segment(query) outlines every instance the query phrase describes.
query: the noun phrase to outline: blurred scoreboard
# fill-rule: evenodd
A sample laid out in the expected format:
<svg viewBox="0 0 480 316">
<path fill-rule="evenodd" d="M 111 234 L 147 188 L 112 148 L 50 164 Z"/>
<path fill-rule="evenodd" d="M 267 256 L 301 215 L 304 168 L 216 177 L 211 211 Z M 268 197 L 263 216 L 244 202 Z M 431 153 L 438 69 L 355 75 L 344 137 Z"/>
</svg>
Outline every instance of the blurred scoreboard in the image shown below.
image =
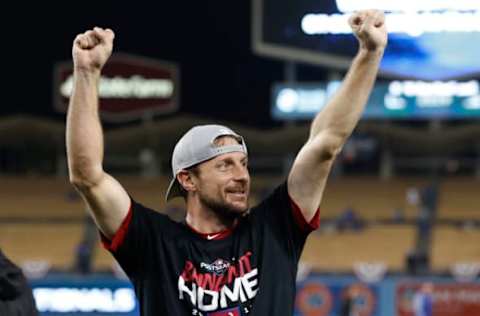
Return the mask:
<svg viewBox="0 0 480 316">
<path fill-rule="evenodd" d="M 473 78 L 480 73 L 480 7 L 480 1 L 472 0 L 422 0 L 418 1 L 408 0 L 403 1 L 393 0 L 274 0 L 253 0 L 253 24 L 252 29 L 253 47 L 256 53 L 266 56 L 320 65 L 331 68 L 346 69 L 357 50 L 357 41 L 353 35 L 348 24 L 348 18 L 355 11 L 365 9 L 379 9 L 385 12 L 389 37 L 389 42 L 380 69 L 382 75 L 397 79 L 415 78 L 421 80 L 444 80 Z"/>
<path fill-rule="evenodd" d="M 459 119 L 480 118 L 480 82 L 475 80 L 465 81 L 407 81 L 395 80 L 393 81 L 378 81 L 373 90 L 363 115 L 363 119 Z M 295 120 L 310 119 L 324 107 L 330 98 L 340 85 L 341 81 L 333 81 L 329 82 L 309 83 L 297 83 L 293 84 L 279 83 L 272 88 L 272 98 L 271 113 L 273 118 L 279 120 Z"/>
</svg>

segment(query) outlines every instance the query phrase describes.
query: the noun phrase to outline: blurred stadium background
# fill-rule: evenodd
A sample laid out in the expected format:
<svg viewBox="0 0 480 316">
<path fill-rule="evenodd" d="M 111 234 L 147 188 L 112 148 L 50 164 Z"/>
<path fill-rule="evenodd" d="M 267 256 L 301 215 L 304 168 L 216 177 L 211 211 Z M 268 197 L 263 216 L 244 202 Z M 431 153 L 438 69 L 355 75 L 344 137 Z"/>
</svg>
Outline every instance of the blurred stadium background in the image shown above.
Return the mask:
<svg viewBox="0 0 480 316">
<path fill-rule="evenodd" d="M 309 121 L 336 88 L 356 48 L 353 37 L 341 28 L 342 14 L 358 8 L 356 1 L 251 1 L 228 2 L 122 3 L 51 5 L 37 8 L 18 3 L 11 12 L 18 22 L 5 34 L 4 101 L 0 111 L 0 247 L 29 276 L 41 315 L 137 315 L 138 311 L 130 285 L 109 254 L 100 248 L 95 228 L 87 217 L 84 204 L 68 182 L 64 142 L 66 105 L 71 71 L 71 43 L 76 34 L 96 25 L 112 28 L 116 32 L 115 53 L 105 71 L 105 77 L 100 90 L 105 132 L 105 168 L 120 180 L 132 197 L 179 220 L 184 212 L 181 200 L 165 206 L 163 197 L 170 175 L 169 158 L 176 140 L 193 124 L 219 122 L 230 126 L 246 137 L 251 157 L 252 203 L 259 200 L 286 177 L 291 162 L 308 135 Z M 423 283 L 434 282 L 434 315 L 480 316 L 480 249 L 477 243 L 480 237 L 480 99 L 479 78 L 480 22 L 477 2 L 448 1 L 395 5 L 388 1 L 369 1 L 370 5 L 385 9 L 394 23 L 382 71 L 362 121 L 336 161 L 321 208 L 321 228 L 310 235 L 302 258 L 298 280 L 297 316 L 318 315 L 336 316 L 349 288 L 355 288 L 354 306 L 359 316 L 408 316 L 413 315 L 413 297 Z M 456 29 L 431 26 L 448 19 L 463 21 Z"/>
</svg>

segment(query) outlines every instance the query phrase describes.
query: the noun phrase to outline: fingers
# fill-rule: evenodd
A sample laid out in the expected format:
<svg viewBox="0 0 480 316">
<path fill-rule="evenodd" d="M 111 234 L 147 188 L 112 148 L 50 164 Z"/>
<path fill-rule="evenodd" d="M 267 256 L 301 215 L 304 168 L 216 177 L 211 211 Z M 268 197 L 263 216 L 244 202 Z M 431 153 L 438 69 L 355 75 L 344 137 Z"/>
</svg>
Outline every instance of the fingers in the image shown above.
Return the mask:
<svg viewBox="0 0 480 316">
<path fill-rule="evenodd" d="M 89 30 L 81 34 L 77 35 L 73 43 L 78 46 L 82 49 L 91 49 L 99 44 L 111 44 L 114 38 L 114 34 L 112 30 L 107 28 L 108 29 L 103 29 L 96 26 L 93 30 Z"/>
<path fill-rule="evenodd" d="M 94 27 L 93 31 L 96 37 L 102 42 L 112 42 L 115 36 L 114 32 L 110 29 L 108 28 L 104 29 L 99 27 Z"/>
<path fill-rule="evenodd" d="M 372 27 L 377 27 L 375 28 L 381 27 L 384 23 L 384 18 L 385 20 L 384 14 L 382 11 L 376 10 L 370 10 L 366 12 L 365 22 L 365 26 L 369 28 Z"/>
<path fill-rule="evenodd" d="M 74 45 L 79 47 L 83 49 L 88 49 L 89 46 L 88 41 L 85 35 L 86 34 L 80 34 L 78 35 L 77 35 L 74 41 Z"/>
<path fill-rule="evenodd" d="M 363 24 L 363 23 L 365 19 L 366 11 L 360 11 L 351 15 L 349 19 L 349 24 L 353 27 L 357 27 Z"/>
<path fill-rule="evenodd" d="M 98 38 L 94 37 L 93 31 L 87 31 L 87 32 L 77 35 L 75 42 L 80 48 L 85 49 L 90 49 L 97 45 L 99 42 Z"/>
<path fill-rule="evenodd" d="M 354 13 L 349 19 L 349 23 L 354 34 L 357 38 L 359 40 L 360 48 L 365 48 L 369 51 L 379 51 L 379 48 L 385 48 L 387 44 L 388 38 L 385 22 L 385 16 L 383 12 L 378 10 L 365 10 Z"/>
<path fill-rule="evenodd" d="M 376 11 L 376 17 L 374 21 L 375 21 L 374 26 L 377 27 L 381 27 L 385 25 L 385 16 L 384 12 L 380 11 Z"/>
<path fill-rule="evenodd" d="M 378 28 L 383 26 L 385 22 L 385 17 L 383 12 L 378 10 L 363 10 L 365 11 L 360 11 L 353 14 L 349 19 L 349 23 L 355 33 L 356 32 L 362 30 L 369 29 L 373 27 Z"/>
</svg>

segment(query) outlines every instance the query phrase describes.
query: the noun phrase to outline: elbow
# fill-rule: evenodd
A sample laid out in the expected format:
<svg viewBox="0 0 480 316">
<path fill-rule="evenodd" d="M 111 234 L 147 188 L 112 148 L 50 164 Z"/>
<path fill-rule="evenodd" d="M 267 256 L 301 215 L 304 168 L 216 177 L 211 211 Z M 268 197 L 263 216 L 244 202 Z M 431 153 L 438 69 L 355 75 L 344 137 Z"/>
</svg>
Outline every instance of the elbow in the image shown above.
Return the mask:
<svg viewBox="0 0 480 316">
<path fill-rule="evenodd" d="M 335 160 L 338 155 L 341 151 L 342 147 L 331 146 L 327 146 L 321 151 L 320 152 L 320 160 L 325 162 L 327 161 L 331 161 Z"/>
<path fill-rule="evenodd" d="M 339 134 L 326 134 L 321 136 L 316 139 L 319 156 L 319 159 L 324 162 L 329 161 L 333 161 L 338 155 L 341 151 L 345 142 L 346 142 L 347 137 Z"/>
<path fill-rule="evenodd" d="M 101 166 L 96 166 L 88 164 L 84 162 L 79 162 L 73 163 L 69 162 L 69 181 L 77 190 L 84 191 L 94 186 L 99 182 L 103 175 L 103 170 Z"/>
</svg>

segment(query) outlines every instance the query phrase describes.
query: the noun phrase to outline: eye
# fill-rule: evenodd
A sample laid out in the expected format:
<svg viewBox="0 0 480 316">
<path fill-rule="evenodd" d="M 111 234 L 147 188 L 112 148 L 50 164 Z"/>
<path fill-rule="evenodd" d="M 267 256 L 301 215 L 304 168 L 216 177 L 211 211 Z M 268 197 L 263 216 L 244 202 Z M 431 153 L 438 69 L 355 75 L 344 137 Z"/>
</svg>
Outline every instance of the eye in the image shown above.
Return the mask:
<svg viewBox="0 0 480 316">
<path fill-rule="evenodd" d="M 220 170 L 226 170 L 228 167 L 228 163 L 225 161 L 221 161 L 217 163 L 216 167 Z"/>
</svg>

